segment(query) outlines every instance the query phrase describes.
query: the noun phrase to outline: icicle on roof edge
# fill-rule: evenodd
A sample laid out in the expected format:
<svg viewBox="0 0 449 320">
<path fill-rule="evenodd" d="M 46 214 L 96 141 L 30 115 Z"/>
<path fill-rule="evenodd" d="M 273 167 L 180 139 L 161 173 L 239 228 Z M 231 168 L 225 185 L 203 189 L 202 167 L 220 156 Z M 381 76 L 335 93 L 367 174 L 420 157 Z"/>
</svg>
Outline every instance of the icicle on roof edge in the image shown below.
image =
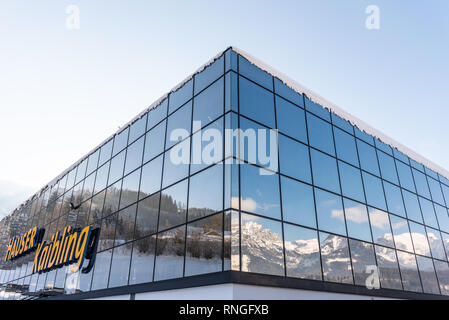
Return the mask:
<svg viewBox="0 0 449 320">
<path fill-rule="evenodd" d="M 403 153 L 413 160 L 418 162 L 447 178 L 449 178 L 449 172 L 445 169 L 426 158 L 418 154 L 412 150 L 384 134 L 371 126 L 362 120 L 350 114 L 331 102 L 318 95 L 312 91 L 306 88 L 294 80 L 244 51 L 235 47 L 230 47 L 237 53 L 259 68 L 265 71 L 271 75 L 277 78 L 290 88 L 300 94 L 304 94 L 312 101 L 319 104 L 325 108 L 339 116 L 366 133 L 378 139 Z"/>
</svg>

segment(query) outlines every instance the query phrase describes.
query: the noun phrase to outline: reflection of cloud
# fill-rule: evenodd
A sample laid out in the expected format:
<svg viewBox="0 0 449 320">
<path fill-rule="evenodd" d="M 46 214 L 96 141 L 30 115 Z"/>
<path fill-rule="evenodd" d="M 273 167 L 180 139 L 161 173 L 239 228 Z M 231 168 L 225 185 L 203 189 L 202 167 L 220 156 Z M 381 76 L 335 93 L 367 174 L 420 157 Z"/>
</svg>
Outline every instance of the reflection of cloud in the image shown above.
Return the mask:
<svg viewBox="0 0 449 320">
<path fill-rule="evenodd" d="M 371 212 L 370 213 L 370 217 L 371 225 L 378 228 L 383 229 L 388 228 L 389 223 L 388 214 L 384 212 L 376 209 Z"/>
<path fill-rule="evenodd" d="M 344 221 L 344 217 L 343 210 L 335 210 L 335 209 L 331 211 L 331 217 L 336 218 L 342 221 Z"/>
<path fill-rule="evenodd" d="M 256 211 L 257 205 L 256 201 L 251 198 L 241 199 L 241 200 L 241 210 L 252 212 Z M 239 198 L 235 197 L 232 197 L 231 202 L 232 207 L 234 208 L 238 208 L 239 204 Z"/>
<path fill-rule="evenodd" d="M 360 206 L 351 207 L 345 209 L 346 217 L 347 220 L 357 223 L 364 223 L 368 221 L 366 211 L 364 207 L 360 205 Z M 343 221 L 344 219 L 343 210 L 332 210 L 331 214 L 333 218 L 334 217 Z"/>
<path fill-rule="evenodd" d="M 405 221 L 401 221 L 403 222 L 392 223 L 392 228 L 395 230 L 399 229 L 405 226 L 406 224 L 407 226 L 407 222 Z"/>
<path fill-rule="evenodd" d="M 241 210 L 251 212 L 255 212 L 257 208 L 258 209 L 265 211 L 267 211 L 273 208 L 279 207 L 279 204 L 259 203 L 257 203 L 254 199 L 250 198 L 246 198 L 246 199 L 241 198 Z M 231 202 L 231 206 L 234 208 L 238 208 L 239 204 L 239 199 L 236 197 L 232 197 Z"/>
</svg>

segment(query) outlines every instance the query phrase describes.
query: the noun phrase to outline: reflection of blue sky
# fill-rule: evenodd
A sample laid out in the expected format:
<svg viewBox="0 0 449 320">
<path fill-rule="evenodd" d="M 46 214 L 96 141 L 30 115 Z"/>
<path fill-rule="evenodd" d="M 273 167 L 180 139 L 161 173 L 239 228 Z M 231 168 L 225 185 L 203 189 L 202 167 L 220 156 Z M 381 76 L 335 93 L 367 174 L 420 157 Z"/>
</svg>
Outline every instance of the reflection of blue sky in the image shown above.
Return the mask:
<svg viewBox="0 0 449 320">
<path fill-rule="evenodd" d="M 246 164 L 241 166 L 241 191 L 243 199 L 253 199 L 256 203 L 256 209 L 252 212 L 280 219 L 280 197 L 278 176 L 274 174 L 272 175 L 260 175 L 257 167 Z"/>
</svg>

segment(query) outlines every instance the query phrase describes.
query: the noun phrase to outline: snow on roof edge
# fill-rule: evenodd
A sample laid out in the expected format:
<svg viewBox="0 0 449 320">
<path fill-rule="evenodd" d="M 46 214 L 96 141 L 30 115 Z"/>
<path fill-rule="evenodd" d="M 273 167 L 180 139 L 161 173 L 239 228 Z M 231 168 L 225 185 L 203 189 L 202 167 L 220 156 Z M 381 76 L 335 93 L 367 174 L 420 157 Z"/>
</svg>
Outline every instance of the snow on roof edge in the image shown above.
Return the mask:
<svg viewBox="0 0 449 320">
<path fill-rule="evenodd" d="M 297 82 L 286 75 L 276 70 L 267 64 L 251 55 L 243 50 L 232 46 L 232 50 L 239 54 L 259 68 L 282 81 L 286 85 L 293 90 L 301 94 L 305 94 L 310 100 L 321 105 L 337 115 L 350 122 L 350 123 L 366 133 L 371 135 L 394 148 L 400 151 L 412 159 L 422 164 L 428 168 L 436 172 L 449 179 L 449 172 L 445 169 L 400 143 L 379 131 L 360 119 L 345 111 L 333 103 L 320 96 Z"/>
</svg>

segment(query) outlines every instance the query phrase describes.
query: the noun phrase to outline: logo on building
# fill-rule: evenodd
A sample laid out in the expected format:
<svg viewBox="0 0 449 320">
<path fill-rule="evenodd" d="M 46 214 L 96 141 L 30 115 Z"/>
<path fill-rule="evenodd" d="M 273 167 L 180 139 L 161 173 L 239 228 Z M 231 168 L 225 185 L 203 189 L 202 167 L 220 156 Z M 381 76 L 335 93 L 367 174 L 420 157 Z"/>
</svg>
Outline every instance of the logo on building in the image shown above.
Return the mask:
<svg viewBox="0 0 449 320">
<path fill-rule="evenodd" d="M 69 226 L 63 230 L 62 235 L 58 232 L 53 234 L 49 243 L 43 240 L 45 229 L 35 227 L 20 237 L 15 237 L 10 240 L 4 260 L 12 260 L 36 250 L 32 268 L 32 273 L 45 273 L 57 268 L 74 264 L 70 272 L 76 272 L 83 266 L 84 260 L 89 260 L 87 266 L 82 268 L 81 272 L 86 273 L 90 272 L 95 262 L 97 248 L 100 232 L 100 228 L 93 229 L 90 225 L 84 228 L 73 228 Z"/>
</svg>

